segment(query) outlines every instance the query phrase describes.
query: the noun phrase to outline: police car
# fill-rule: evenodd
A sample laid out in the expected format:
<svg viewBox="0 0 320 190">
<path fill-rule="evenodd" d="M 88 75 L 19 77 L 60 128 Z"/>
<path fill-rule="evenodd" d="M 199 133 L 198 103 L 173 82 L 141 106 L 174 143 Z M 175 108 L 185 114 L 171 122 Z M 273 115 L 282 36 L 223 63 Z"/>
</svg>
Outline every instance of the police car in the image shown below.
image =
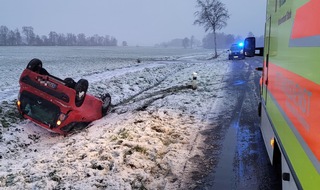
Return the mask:
<svg viewBox="0 0 320 190">
<path fill-rule="evenodd" d="M 231 49 L 227 51 L 229 52 L 228 58 L 229 60 L 238 59 L 245 59 L 244 51 L 243 48 L 244 44 L 242 43 L 238 43 L 240 44 L 232 44 L 230 48 Z"/>
</svg>

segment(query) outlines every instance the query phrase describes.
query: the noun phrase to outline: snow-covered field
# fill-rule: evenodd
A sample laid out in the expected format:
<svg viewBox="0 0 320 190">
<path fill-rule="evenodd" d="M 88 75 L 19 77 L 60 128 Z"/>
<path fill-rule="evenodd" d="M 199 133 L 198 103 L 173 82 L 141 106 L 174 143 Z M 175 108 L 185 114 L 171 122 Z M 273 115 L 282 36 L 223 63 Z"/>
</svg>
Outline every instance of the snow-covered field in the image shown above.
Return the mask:
<svg viewBox="0 0 320 190">
<path fill-rule="evenodd" d="M 207 60 L 212 55 L 207 51 L 189 51 L 184 53 L 171 51 L 155 53 L 148 52 L 144 55 L 136 55 L 124 56 L 110 52 L 114 57 L 105 57 L 105 49 L 89 49 L 93 52 L 100 52 L 95 56 L 96 62 L 85 51 L 84 47 L 66 55 L 62 49 L 59 61 L 55 61 L 54 56 L 41 55 L 33 56 L 31 50 L 26 50 L 25 57 L 20 58 L 21 63 L 11 66 L 4 64 L 9 58 L 5 55 L 0 54 L 1 89 L 0 128 L 0 189 L 182 189 L 189 173 L 192 169 L 189 159 L 201 153 L 201 144 L 195 144 L 202 138 L 199 132 L 208 124 L 208 111 L 220 109 L 215 105 L 215 100 L 223 95 L 221 87 L 231 64 L 223 53 L 217 60 Z M 76 79 L 85 78 L 89 81 L 89 93 L 97 95 L 108 92 L 111 94 L 113 107 L 110 114 L 101 119 L 94 122 L 85 130 L 67 137 L 60 136 L 47 131 L 29 121 L 19 118 L 14 102 L 18 89 L 18 78 L 28 61 L 35 56 L 43 60 L 44 66 L 49 72 L 62 78 L 70 76 Z M 193 71 L 198 74 L 196 90 L 191 89 Z M 141 64 L 135 61 L 140 58 Z"/>
</svg>

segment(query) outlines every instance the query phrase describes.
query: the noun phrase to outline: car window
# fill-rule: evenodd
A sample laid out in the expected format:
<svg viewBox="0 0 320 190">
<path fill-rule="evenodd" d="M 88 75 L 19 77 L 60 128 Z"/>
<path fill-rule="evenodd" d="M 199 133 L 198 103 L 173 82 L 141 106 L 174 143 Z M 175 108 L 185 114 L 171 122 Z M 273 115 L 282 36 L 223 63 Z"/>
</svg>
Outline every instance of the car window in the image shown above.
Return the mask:
<svg viewBox="0 0 320 190">
<path fill-rule="evenodd" d="M 55 126 L 55 123 L 60 113 L 60 108 L 56 105 L 50 102 L 31 93 L 27 92 L 22 92 L 20 96 L 21 108 L 22 112 L 27 115 L 36 120 L 47 125 L 51 126 Z"/>
<path fill-rule="evenodd" d="M 241 50 L 243 47 L 240 46 L 236 44 L 237 45 L 232 45 L 230 49 L 232 51 Z"/>
</svg>

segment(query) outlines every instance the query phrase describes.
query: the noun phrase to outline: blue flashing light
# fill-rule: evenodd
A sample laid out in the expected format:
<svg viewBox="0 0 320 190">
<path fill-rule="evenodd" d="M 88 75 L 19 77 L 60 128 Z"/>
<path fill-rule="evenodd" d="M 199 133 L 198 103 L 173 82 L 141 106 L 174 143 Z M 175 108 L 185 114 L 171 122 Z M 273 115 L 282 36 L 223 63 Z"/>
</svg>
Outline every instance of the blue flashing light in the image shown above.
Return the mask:
<svg viewBox="0 0 320 190">
<path fill-rule="evenodd" d="M 238 44 L 240 47 L 243 47 L 244 45 L 242 42 Z"/>
</svg>

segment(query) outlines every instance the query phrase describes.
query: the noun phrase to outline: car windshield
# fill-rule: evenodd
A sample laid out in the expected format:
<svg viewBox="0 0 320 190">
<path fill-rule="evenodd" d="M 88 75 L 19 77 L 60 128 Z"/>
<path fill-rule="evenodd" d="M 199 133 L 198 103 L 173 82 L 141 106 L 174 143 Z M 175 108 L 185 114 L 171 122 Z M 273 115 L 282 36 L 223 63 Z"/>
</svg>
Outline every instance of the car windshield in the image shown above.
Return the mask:
<svg viewBox="0 0 320 190">
<path fill-rule="evenodd" d="M 232 51 L 238 51 L 242 50 L 243 47 L 242 47 L 237 44 L 233 44 L 230 49 Z"/>
<path fill-rule="evenodd" d="M 21 108 L 22 112 L 27 115 L 36 120 L 49 126 L 55 126 L 55 123 L 60 113 L 60 108 L 56 105 L 50 102 L 31 93 L 25 91 L 23 92 L 22 92 L 20 96 Z"/>
</svg>

